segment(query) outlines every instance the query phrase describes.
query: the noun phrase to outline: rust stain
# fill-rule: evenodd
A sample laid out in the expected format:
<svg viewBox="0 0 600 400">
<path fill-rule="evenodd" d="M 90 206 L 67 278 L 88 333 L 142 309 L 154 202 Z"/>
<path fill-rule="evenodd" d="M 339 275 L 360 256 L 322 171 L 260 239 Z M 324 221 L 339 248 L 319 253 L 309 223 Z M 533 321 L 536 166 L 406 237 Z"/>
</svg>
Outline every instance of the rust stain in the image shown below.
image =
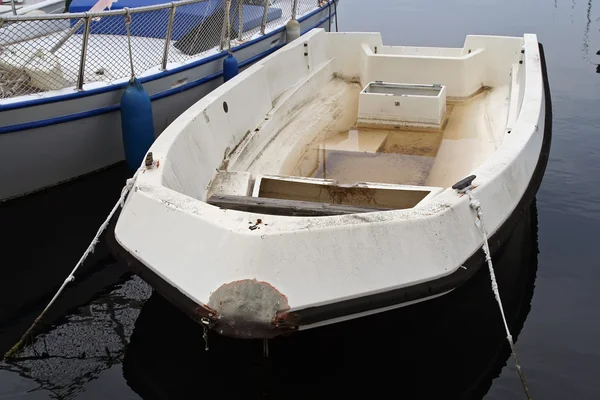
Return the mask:
<svg viewBox="0 0 600 400">
<path fill-rule="evenodd" d="M 253 279 L 244 279 L 225 283 L 211 294 L 208 305 L 219 317 L 213 329 L 223 335 L 238 338 L 271 338 L 297 329 L 290 323 L 277 323 L 279 314 L 289 311 L 290 307 L 286 296 L 270 283 Z"/>
<path fill-rule="evenodd" d="M 277 313 L 273 319 L 273 324 L 277 327 L 281 329 L 289 330 L 290 331 L 294 331 L 298 330 L 300 316 L 294 313 L 290 313 L 286 310 Z"/>
<path fill-rule="evenodd" d="M 262 218 L 261 220 L 260 218 L 256 220 L 256 224 L 255 222 L 254 224 L 249 226 L 249 229 L 253 231 L 253 230 L 260 229 L 259 225 L 262 224 Z M 248 222 L 251 224 L 252 224 L 252 222 Z"/>
<path fill-rule="evenodd" d="M 464 193 L 460 193 L 459 196 L 459 198 L 461 198 L 467 194 L 463 192 Z M 477 185 L 473 185 L 471 189 L 472 190 L 473 190 L 479 186 Z"/>
<path fill-rule="evenodd" d="M 195 311 L 195 315 L 199 318 L 198 319 L 204 318 L 208 318 L 211 322 L 211 324 L 216 322 L 219 318 L 219 314 L 213 309 L 207 305 L 202 304 L 196 307 Z"/>
</svg>

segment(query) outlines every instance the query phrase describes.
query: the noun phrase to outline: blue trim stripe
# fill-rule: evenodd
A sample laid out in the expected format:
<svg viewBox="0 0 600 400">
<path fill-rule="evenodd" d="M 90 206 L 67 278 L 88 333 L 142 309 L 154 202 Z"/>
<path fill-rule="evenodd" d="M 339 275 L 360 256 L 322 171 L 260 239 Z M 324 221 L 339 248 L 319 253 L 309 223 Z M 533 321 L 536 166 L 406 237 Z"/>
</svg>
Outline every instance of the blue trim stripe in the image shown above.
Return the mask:
<svg viewBox="0 0 600 400">
<path fill-rule="evenodd" d="M 3 134 L 15 132 L 68 122 L 91 117 L 119 110 L 120 106 L 117 104 L 83 112 L 31 122 L 7 126 L 0 127 L 0 134 Z M 150 96 L 152 101 L 158 100 L 193 88 L 219 78 L 223 75 L 223 71 L 218 72 L 207 76 L 200 79 L 175 88 L 170 89 Z M 253 63 L 276 51 L 287 44 L 282 43 L 268 50 L 251 57 L 239 63 L 240 68 Z M 318 27 L 329 20 L 329 17 L 325 17 L 309 28 L 301 32 L 302 35 L 314 28 Z"/>
<path fill-rule="evenodd" d="M 62 101 L 85 97 L 121 89 L 127 87 L 127 81 L 119 84 L 115 84 L 104 87 L 45 98 L 36 99 L 3 105 L 0 105 L 0 112 L 9 110 Z M 139 78 L 141 84 L 159 79 L 206 64 L 224 57 L 228 54 L 226 50 L 220 53 L 210 56 L 182 66 L 151 75 L 151 76 Z M 263 36 L 244 43 L 233 48 L 231 52 L 236 52 L 241 50 L 254 44 L 267 39 L 284 31 L 285 27 L 280 27 L 275 30 Z M 328 7 L 324 7 L 315 10 L 309 14 L 302 17 L 297 21 L 302 22 L 322 11 Z M 332 3 L 328 3 L 330 8 Z"/>
<path fill-rule="evenodd" d="M 0 134 L 15 132 L 44 127 L 50 125 L 55 125 L 67 122 L 75 121 L 81 119 L 88 118 L 114 111 L 118 111 L 120 107 L 118 104 L 110 106 L 63 116 L 55 117 L 48 119 L 2 127 L 0 127 Z"/>
</svg>

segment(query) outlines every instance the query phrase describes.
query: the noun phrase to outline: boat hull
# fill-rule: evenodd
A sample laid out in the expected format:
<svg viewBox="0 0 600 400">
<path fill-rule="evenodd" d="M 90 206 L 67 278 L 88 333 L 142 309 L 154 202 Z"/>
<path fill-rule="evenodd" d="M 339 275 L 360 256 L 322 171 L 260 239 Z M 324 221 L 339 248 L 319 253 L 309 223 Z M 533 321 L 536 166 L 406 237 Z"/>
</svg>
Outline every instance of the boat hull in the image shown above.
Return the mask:
<svg viewBox="0 0 600 400">
<path fill-rule="evenodd" d="M 271 331 L 268 335 L 261 331 L 256 337 L 275 336 L 297 330 L 313 328 L 390 310 L 406 306 L 447 294 L 470 279 L 485 263 L 485 255 L 481 247 L 465 261 L 462 266 L 449 275 L 412 285 L 388 291 L 356 297 L 333 303 L 303 309 L 284 314 L 277 324 L 278 329 Z M 543 48 L 540 43 L 540 59 L 543 81 L 544 98 L 542 111 L 539 115 L 538 127 L 543 130 L 543 137 L 536 166 L 525 190 L 513 211 L 488 239 L 492 257 L 497 252 L 510 236 L 518 222 L 522 219 L 534 200 L 543 178 L 549 157 L 552 131 L 552 106 Z M 195 320 L 199 322 L 205 321 L 206 306 L 196 303 L 178 289 L 145 265 L 119 244 L 115 236 L 116 216 L 108 229 L 107 240 L 114 255 L 120 259 L 134 272 L 156 289 L 160 294 Z"/>
<path fill-rule="evenodd" d="M 0 202 L 25 195 L 101 170 L 124 160 L 119 105 L 124 85 L 116 85 L 102 90 L 93 90 L 94 94 L 88 95 L 84 92 L 68 96 L 62 96 L 52 102 L 41 99 L 14 105 L 0 105 L 0 157 L 7 167 L 0 172 Z M 223 83 L 222 65 L 226 52 L 196 64 L 172 74 L 168 72 L 157 74 L 158 78 L 149 77 L 141 79 L 144 87 L 151 97 L 155 132 L 159 134 L 185 110 Z M 259 39 L 233 49 L 242 70 L 270 54 L 285 44 L 285 30 L 281 28 Z M 300 19 L 302 34 L 314 28 L 329 28 L 330 10 L 326 6 L 308 14 Z"/>
<path fill-rule="evenodd" d="M 156 162 L 139 175 L 114 228 L 114 247 L 142 277 L 197 320 L 224 335 L 241 338 L 266 338 L 401 307 L 448 293 L 472 277 L 483 263 L 483 241 L 469 197 L 450 186 L 468 175 L 476 175 L 472 192 L 481 208 L 493 254 L 505 240 L 517 220 L 534 198 L 546 168 L 551 136 L 551 105 L 543 53 L 535 35 L 520 37 L 468 36 L 463 49 L 444 50 L 453 54 L 431 57 L 440 49 L 430 47 L 417 56 L 406 53 L 415 49 L 384 47 L 379 34 L 310 32 L 301 42 L 293 42 L 218 89 L 183 113 L 150 148 Z M 513 113 L 496 112 L 488 120 L 506 121 L 502 140 L 492 152 L 463 145 L 451 161 L 459 161 L 472 154 L 486 161 L 474 163 L 439 184 L 441 191 L 416 206 L 402 204 L 384 209 L 327 214 L 288 214 L 268 209 L 257 198 L 287 199 L 297 188 L 279 189 L 279 183 L 263 188 L 263 174 L 302 176 L 286 172 L 281 154 L 301 145 L 292 140 L 311 140 L 298 129 L 321 131 L 319 123 L 333 118 L 353 124 L 355 109 L 338 98 L 351 99 L 350 91 L 343 86 L 352 81 L 422 82 L 441 81 L 454 99 L 478 92 L 477 84 L 492 88 L 511 83 L 508 109 L 516 108 Z M 238 209 L 215 204 L 212 186 L 226 193 L 220 172 L 215 172 L 226 170 L 229 181 L 241 177 L 235 189 L 244 201 Z M 483 81 L 462 78 L 476 60 Z M 291 211 L 304 212 L 307 205 L 292 201 Z M 252 104 L 246 96 L 267 85 L 270 90 L 252 96 Z M 277 73 L 287 66 L 298 67 L 289 74 Z M 380 55 L 370 50 L 377 47 L 390 54 Z M 328 113 L 318 113 L 324 101 Z M 447 65 L 453 65 L 455 72 L 449 75 Z M 366 180 L 380 182 L 384 176 Z M 299 110 L 290 120 L 290 110 Z M 246 180 L 256 173 L 254 183 Z"/>
<path fill-rule="evenodd" d="M 269 363 L 264 362 L 260 343 L 231 340 L 218 335 L 208 335 L 208 353 L 201 338 L 203 331 L 156 292 L 146 302 L 136 322 L 123 363 L 123 372 L 131 388 L 141 396 L 161 390 L 167 398 L 183 398 L 196 389 L 195 377 L 200 376 L 212 383 L 208 393 L 229 398 L 268 394 L 279 396 L 282 387 L 294 387 L 294 398 L 313 397 L 317 392 L 320 398 L 356 397 L 356 386 L 348 386 L 346 382 L 357 380 L 378 382 L 363 389 L 368 398 L 386 397 L 397 388 L 397 375 L 403 375 L 403 395 L 414 394 L 415 398 L 482 399 L 510 357 L 504 330 L 499 328 L 497 304 L 488 284 L 489 278 L 486 270 L 481 270 L 469 282 L 438 301 L 434 301 L 362 319 L 298 333 L 286 338 L 269 341 Z M 537 270 L 537 222 L 535 204 L 494 259 L 506 317 L 513 339 L 517 341 L 530 308 Z M 276 374 L 262 386 L 250 384 L 271 375 L 272 368 L 287 374 Z M 388 368 L 389 359 L 402 359 L 404 369 Z M 248 383 L 231 386 L 231 381 Z M 477 340 L 473 340 L 473 332 L 477 332 Z M 239 367 L 231 370 L 231 364 Z"/>
</svg>

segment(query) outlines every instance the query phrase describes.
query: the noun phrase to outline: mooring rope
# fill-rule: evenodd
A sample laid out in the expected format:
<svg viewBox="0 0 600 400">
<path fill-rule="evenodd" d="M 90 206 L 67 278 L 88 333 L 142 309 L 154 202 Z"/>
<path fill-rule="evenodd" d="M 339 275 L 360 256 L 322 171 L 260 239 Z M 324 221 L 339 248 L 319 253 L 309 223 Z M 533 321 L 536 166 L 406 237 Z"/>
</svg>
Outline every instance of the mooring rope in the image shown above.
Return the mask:
<svg viewBox="0 0 600 400">
<path fill-rule="evenodd" d="M 496 300 L 498 304 L 506 332 L 508 341 L 510 346 L 513 359 L 523 387 L 526 395 L 529 400 L 532 400 L 525 378 L 524 374 L 517 358 L 516 349 L 505 315 L 494 270 L 488 241 L 488 237 L 483 220 L 483 215 L 481 207 L 481 202 L 472 194 L 472 185 L 467 188 L 459 192 L 466 193 L 470 200 L 470 207 L 477 213 L 475 223 L 482 234 L 483 238 L 483 244 L 482 248 L 484 252 L 490 275 L 492 289 Z"/>
<path fill-rule="evenodd" d="M 134 70 L 134 66 L 132 53 L 131 36 L 130 31 L 130 27 L 132 20 L 130 13 L 129 7 L 125 7 L 126 14 L 125 17 L 125 24 L 128 41 L 128 48 L 130 64 L 131 72 L 130 83 L 134 82 L 135 75 Z"/>
<path fill-rule="evenodd" d="M 127 195 L 133 186 L 138 175 L 142 168 L 139 168 L 136 172 L 126 183 L 121 192 L 120 198 L 114 206 L 106 219 L 100 227 L 90 244 L 76 265 L 48 304 L 16 344 L 4 354 L 4 360 L 15 358 L 16 356 L 23 347 L 27 338 L 31 336 L 34 329 L 59 296 L 69 283 L 75 280 L 74 274 L 90 254 L 94 252 L 95 247 L 99 241 L 101 235 L 107 227 L 119 207 L 123 206 Z"/>
<path fill-rule="evenodd" d="M 231 0 L 227 0 L 226 3 L 226 30 L 227 28 L 226 35 L 228 43 L 228 47 L 227 50 L 229 54 L 233 54 L 231 50 L 231 23 L 230 19 L 231 15 L 230 14 Z"/>
</svg>

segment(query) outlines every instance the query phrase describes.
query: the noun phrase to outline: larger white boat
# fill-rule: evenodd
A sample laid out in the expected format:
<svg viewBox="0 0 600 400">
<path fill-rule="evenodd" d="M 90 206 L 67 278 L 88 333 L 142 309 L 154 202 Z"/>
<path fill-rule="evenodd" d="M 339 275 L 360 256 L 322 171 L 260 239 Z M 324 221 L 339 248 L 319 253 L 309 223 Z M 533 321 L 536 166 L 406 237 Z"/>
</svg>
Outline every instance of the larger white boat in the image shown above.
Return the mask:
<svg viewBox="0 0 600 400">
<path fill-rule="evenodd" d="M 37 15 L 61 13 L 65 11 L 65 0 L 5 0 L 0 2 L 0 17 L 15 15 Z"/>
<path fill-rule="evenodd" d="M 492 253 L 503 243 L 534 198 L 545 170 L 550 144 L 552 114 L 543 51 L 533 33 L 522 37 L 468 36 L 462 48 L 397 47 L 384 45 L 378 33 L 328 33 L 318 28 L 269 56 L 193 105 L 170 125 L 152 146 L 114 227 L 115 249 L 141 277 L 199 322 L 225 335 L 242 338 L 265 338 L 397 308 L 443 295 L 469 279 L 482 264 L 487 234 Z"/>
<path fill-rule="evenodd" d="M 72 0 L 66 13 L 55 14 L 57 7 L 64 9 L 64 1 L 48 0 L 20 8 L 14 16 L 6 6 L 0 18 L 0 157 L 7 167 L 0 172 L 0 201 L 30 193 L 98 170 L 124 160 L 120 115 L 120 99 L 132 73 L 137 77 L 152 100 L 154 131 L 157 136 L 182 112 L 223 82 L 223 60 L 231 51 L 242 70 L 286 44 L 286 23 L 293 18 L 299 22 L 301 33 L 320 27 L 330 30 L 337 10 L 335 1 L 299 0 L 188 0 L 167 3 L 162 0 Z M 226 2 L 230 2 L 230 18 L 225 18 Z"/>
</svg>

